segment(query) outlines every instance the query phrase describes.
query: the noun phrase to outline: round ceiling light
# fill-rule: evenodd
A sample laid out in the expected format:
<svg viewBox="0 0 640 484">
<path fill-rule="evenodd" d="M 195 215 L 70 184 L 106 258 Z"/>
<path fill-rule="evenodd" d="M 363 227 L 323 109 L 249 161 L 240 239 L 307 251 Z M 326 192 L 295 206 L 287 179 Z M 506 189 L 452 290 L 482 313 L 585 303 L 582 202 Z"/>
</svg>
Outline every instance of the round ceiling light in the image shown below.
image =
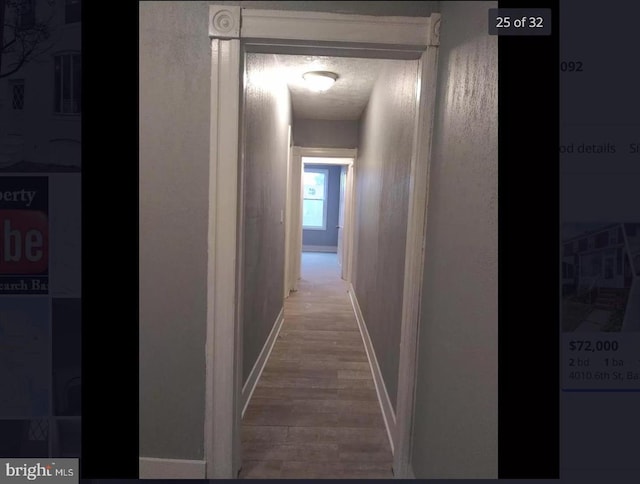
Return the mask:
<svg viewBox="0 0 640 484">
<path fill-rule="evenodd" d="M 327 91 L 335 82 L 339 76 L 335 73 L 327 71 L 311 71 L 303 74 L 303 78 L 310 89 L 317 92 Z"/>
</svg>

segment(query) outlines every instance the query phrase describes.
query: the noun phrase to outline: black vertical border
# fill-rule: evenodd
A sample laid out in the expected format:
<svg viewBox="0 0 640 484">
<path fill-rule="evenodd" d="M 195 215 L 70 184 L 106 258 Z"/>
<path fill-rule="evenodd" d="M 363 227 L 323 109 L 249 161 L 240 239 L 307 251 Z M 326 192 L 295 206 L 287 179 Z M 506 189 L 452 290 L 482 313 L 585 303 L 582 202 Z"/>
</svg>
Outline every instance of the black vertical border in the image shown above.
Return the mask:
<svg viewBox="0 0 640 484">
<path fill-rule="evenodd" d="M 84 479 L 138 479 L 139 429 L 139 397 L 138 384 L 139 367 L 138 296 L 138 91 L 138 1 L 119 2 L 117 6 L 86 0 L 82 3 L 82 60 L 83 64 L 82 135 L 82 436 L 80 477 Z"/>
<path fill-rule="evenodd" d="M 498 292 L 499 298 L 498 361 L 499 365 L 498 418 L 498 478 L 558 479 L 559 475 L 559 366 L 558 342 L 559 198 L 559 38 L 559 1 L 543 1 L 526 7 L 552 9 L 552 34 L 548 36 L 517 36 L 499 37 L 499 167 L 498 172 L 499 216 Z M 523 8 L 522 3 L 514 1 L 499 1 L 499 8 Z"/>
</svg>

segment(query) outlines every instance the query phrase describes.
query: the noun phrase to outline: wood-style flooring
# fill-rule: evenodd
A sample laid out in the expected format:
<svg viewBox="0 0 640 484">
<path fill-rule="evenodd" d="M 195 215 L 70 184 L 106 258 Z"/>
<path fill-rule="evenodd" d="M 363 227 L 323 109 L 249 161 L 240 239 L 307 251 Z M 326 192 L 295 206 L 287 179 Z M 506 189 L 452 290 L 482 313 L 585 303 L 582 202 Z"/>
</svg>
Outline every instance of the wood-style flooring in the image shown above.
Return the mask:
<svg viewBox="0 0 640 484">
<path fill-rule="evenodd" d="M 245 413 L 242 426 L 242 448 L 243 462 L 240 478 L 392 478 L 392 455 L 366 354 L 344 281 L 340 279 L 336 253 L 304 253 L 299 289 L 285 300 L 283 326 Z"/>
</svg>

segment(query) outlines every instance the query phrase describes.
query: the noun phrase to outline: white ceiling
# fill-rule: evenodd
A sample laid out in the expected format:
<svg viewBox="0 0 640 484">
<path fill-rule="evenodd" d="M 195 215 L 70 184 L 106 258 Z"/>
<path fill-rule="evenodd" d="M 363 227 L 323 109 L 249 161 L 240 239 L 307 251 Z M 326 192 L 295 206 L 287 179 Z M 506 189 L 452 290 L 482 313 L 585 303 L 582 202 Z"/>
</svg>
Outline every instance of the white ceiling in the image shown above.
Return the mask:
<svg viewBox="0 0 640 484">
<path fill-rule="evenodd" d="M 382 59 L 371 59 L 293 55 L 283 55 L 279 54 L 275 56 L 279 66 L 279 70 L 286 79 L 291 94 L 294 117 L 301 119 L 345 120 L 355 120 L 359 119 L 368 101 L 375 81 L 385 64 L 390 61 Z M 321 70 L 335 72 L 340 76 L 335 84 L 327 91 L 318 93 L 309 90 L 304 84 L 301 74 L 312 70 Z"/>
</svg>

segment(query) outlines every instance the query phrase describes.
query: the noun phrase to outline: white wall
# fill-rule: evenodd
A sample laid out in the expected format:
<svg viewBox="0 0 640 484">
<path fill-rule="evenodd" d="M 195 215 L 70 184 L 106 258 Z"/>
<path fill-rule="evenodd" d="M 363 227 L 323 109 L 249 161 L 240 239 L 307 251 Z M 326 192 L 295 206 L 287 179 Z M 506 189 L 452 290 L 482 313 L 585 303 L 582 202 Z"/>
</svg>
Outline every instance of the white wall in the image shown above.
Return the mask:
<svg viewBox="0 0 640 484">
<path fill-rule="evenodd" d="M 441 2 L 441 42 L 439 53 L 437 101 L 430 174 L 426 248 L 422 298 L 412 464 L 416 478 L 497 478 L 497 394 L 498 388 L 497 348 L 498 326 L 497 291 L 497 172 L 498 166 L 497 37 L 487 35 L 487 9 L 497 7 L 497 2 Z M 506 320 L 503 324 L 518 324 Z"/>
<path fill-rule="evenodd" d="M 396 407 L 400 346 L 407 224 L 409 204 L 410 173 L 414 127 L 418 60 L 387 60 L 375 84 L 367 106 L 360 120 L 360 138 L 356 172 L 356 197 L 355 252 L 353 285 L 392 406 Z"/>
<path fill-rule="evenodd" d="M 358 121 L 352 120 L 338 120 L 294 119 L 293 124 L 293 133 L 294 143 L 296 146 L 320 148 L 357 148 L 358 145 L 359 125 Z"/>
<path fill-rule="evenodd" d="M 185 459 L 202 459 L 204 455 L 205 347 L 208 208 L 208 197 L 211 51 L 207 31 L 207 7 L 201 2 L 140 2 L 139 100 L 140 104 L 139 212 L 140 276 L 139 322 L 140 338 L 140 410 L 139 423 L 140 455 L 146 457 Z"/>
<path fill-rule="evenodd" d="M 247 380 L 283 306 L 285 243 L 285 227 L 281 220 L 281 214 L 285 209 L 286 182 L 288 152 L 288 130 L 291 123 L 291 101 L 288 88 L 280 77 L 275 54 L 248 54 L 246 60 L 246 83 L 244 101 L 244 126 L 247 134 L 243 141 L 245 157 L 243 193 L 244 232 L 242 265 L 243 283 L 241 299 L 242 305 L 243 347 L 243 384 Z"/>
</svg>

